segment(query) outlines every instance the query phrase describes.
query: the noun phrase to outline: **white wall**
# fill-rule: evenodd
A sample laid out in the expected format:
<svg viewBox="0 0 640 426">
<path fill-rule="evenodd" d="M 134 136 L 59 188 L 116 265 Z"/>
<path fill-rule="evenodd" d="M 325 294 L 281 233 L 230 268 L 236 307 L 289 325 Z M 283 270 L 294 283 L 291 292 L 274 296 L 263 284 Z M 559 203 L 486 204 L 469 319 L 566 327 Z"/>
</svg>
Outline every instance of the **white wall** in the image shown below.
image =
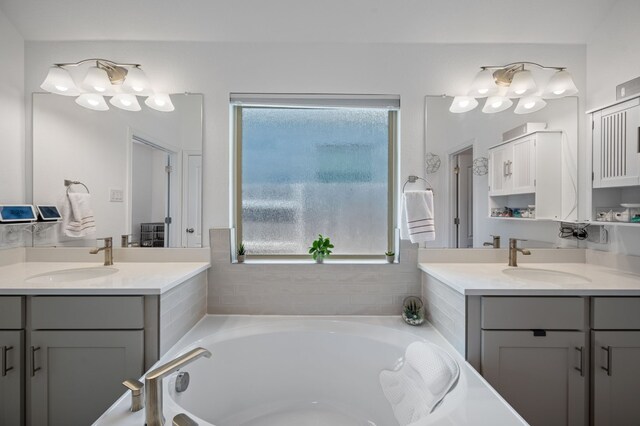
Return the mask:
<svg viewBox="0 0 640 426">
<path fill-rule="evenodd" d="M 585 88 L 585 46 L 569 45 L 481 45 L 301 43 L 187 43 L 165 42 L 26 42 L 26 92 L 39 91 L 38 86 L 44 78 L 49 64 L 62 61 L 74 61 L 88 57 L 104 57 L 120 61 L 134 61 L 142 64 L 157 90 L 173 92 L 198 92 L 204 94 L 204 229 L 230 226 L 229 202 L 230 154 L 229 127 L 229 92 L 303 93 L 348 93 L 399 94 L 402 101 L 400 171 L 402 179 L 411 174 L 424 175 L 424 95 L 443 93 L 455 94 L 464 91 L 481 65 L 527 60 L 546 64 L 567 66 L 572 72 L 580 89 Z"/>
<path fill-rule="evenodd" d="M 22 37 L 12 24 L 8 21 L 4 13 L 0 10 L 0 64 L 2 64 L 2 78 L 0 78 L 0 149 L 2 160 L 2 167 L 0 167 L 0 203 L 21 203 L 25 201 L 25 173 L 24 169 L 25 129 L 24 121 L 25 107 L 24 74 L 24 41 Z"/>
</svg>

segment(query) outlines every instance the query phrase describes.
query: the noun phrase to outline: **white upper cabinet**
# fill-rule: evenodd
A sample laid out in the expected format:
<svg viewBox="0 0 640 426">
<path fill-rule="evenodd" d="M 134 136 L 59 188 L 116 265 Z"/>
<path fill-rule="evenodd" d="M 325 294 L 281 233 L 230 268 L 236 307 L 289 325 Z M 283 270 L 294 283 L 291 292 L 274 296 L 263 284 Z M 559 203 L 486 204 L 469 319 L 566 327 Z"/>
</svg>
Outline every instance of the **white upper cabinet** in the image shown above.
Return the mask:
<svg viewBox="0 0 640 426">
<path fill-rule="evenodd" d="M 512 183 L 512 176 L 511 171 L 513 164 L 513 151 L 511 145 L 502 145 L 489 150 L 489 180 L 490 186 L 489 191 L 489 195 L 505 195 L 511 193 Z"/>
<path fill-rule="evenodd" d="M 593 146 L 593 188 L 619 187 L 640 185 L 640 98 L 636 98 L 595 112 L 592 114 L 593 126 L 592 140 Z"/>
<path fill-rule="evenodd" d="M 512 149 L 513 160 L 510 169 L 512 184 L 512 193 L 516 194 L 523 193 L 531 193 L 535 192 L 536 167 L 535 142 L 535 138 L 532 136 L 520 139 L 513 142 Z"/>
</svg>

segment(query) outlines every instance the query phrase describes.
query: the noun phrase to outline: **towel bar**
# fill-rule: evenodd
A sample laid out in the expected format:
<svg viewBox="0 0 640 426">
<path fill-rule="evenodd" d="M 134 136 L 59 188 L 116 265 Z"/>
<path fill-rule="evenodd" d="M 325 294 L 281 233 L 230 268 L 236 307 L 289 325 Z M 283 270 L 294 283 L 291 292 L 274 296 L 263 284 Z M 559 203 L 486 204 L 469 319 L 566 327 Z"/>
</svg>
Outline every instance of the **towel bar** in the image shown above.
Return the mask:
<svg viewBox="0 0 640 426">
<path fill-rule="evenodd" d="M 429 181 L 424 178 L 417 176 L 413 175 L 409 175 L 407 179 L 404 183 L 402 189 L 403 194 L 405 192 L 405 188 L 408 183 L 414 183 L 418 180 L 421 180 L 425 182 L 427 186 L 425 189 L 433 192 L 432 186 Z"/>
<path fill-rule="evenodd" d="M 81 185 L 86 189 L 87 193 L 91 193 L 90 192 L 87 186 L 83 183 L 79 181 L 74 181 L 66 179 L 64 180 L 64 184 L 67 188 L 67 189 L 66 193 L 69 194 L 69 190 L 70 190 L 72 185 Z"/>
</svg>

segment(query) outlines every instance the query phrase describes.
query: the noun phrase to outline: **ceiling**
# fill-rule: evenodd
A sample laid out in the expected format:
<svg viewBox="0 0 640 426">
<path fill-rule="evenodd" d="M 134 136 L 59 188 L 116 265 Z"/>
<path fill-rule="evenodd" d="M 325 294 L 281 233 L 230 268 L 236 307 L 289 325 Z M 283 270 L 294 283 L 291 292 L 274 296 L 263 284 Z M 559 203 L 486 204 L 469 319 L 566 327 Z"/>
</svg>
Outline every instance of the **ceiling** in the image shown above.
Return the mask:
<svg viewBox="0 0 640 426">
<path fill-rule="evenodd" d="M 0 0 L 0 8 L 27 40 L 51 41 L 66 40 L 109 40 L 263 42 L 390 42 L 413 43 L 527 43 L 584 44 L 617 0 L 181 0 Z"/>
</svg>

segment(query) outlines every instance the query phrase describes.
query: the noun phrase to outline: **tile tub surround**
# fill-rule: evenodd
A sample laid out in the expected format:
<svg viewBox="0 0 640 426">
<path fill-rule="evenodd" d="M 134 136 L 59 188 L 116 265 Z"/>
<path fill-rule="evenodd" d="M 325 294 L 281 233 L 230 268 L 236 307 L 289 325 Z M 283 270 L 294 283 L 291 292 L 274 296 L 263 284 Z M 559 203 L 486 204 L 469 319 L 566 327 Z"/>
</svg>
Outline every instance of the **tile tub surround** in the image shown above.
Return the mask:
<svg viewBox="0 0 640 426">
<path fill-rule="evenodd" d="M 403 298 L 409 295 L 420 295 L 420 272 L 417 267 L 418 247 L 404 240 L 401 245 L 401 263 L 395 264 L 378 263 L 366 264 L 328 263 L 320 265 L 309 263 L 257 263 L 231 264 L 230 229 L 211 229 L 210 234 L 212 267 L 209 273 L 208 314 L 290 315 L 400 315 Z"/>
<path fill-rule="evenodd" d="M 466 304 L 465 296 L 433 277 L 423 272 L 422 277 L 422 298 L 424 302 L 427 320 L 434 326 L 461 355 L 465 356 Z"/>
</svg>

